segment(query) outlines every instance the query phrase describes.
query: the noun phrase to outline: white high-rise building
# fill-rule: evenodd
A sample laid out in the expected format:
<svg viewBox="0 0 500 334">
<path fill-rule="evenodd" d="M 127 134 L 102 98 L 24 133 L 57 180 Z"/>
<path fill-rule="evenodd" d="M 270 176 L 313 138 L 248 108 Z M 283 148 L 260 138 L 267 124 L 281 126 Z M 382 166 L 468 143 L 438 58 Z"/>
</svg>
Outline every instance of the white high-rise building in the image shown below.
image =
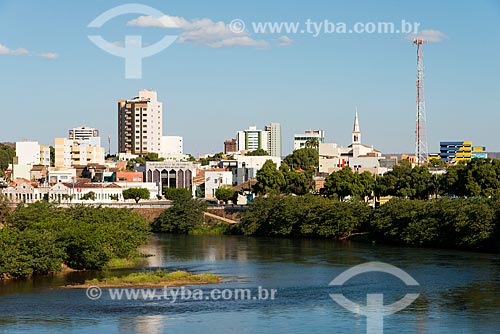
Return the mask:
<svg viewBox="0 0 500 334">
<path fill-rule="evenodd" d="M 307 141 L 312 138 L 317 138 L 318 140 L 318 144 L 324 143 L 325 134 L 323 130 L 307 130 L 302 134 L 295 134 L 294 137 L 294 150 L 305 148 L 306 146 Z"/>
<path fill-rule="evenodd" d="M 267 131 L 258 129 L 255 126 L 251 126 L 247 129 L 242 131 L 238 131 L 236 136 L 238 152 L 247 151 L 253 151 L 258 149 L 262 149 L 268 152 L 268 136 Z"/>
<path fill-rule="evenodd" d="M 268 147 L 268 151 L 270 156 L 272 156 L 281 157 L 282 151 L 282 146 L 281 127 L 280 123 L 271 123 L 270 125 L 265 127 L 266 133 L 267 131 Z"/>
<path fill-rule="evenodd" d="M 118 100 L 118 153 L 129 153 L 139 155 L 144 155 L 148 153 L 161 153 L 162 123 L 162 102 L 157 101 L 157 94 L 155 91 L 141 90 L 138 97 L 128 100 Z"/>
</svg>

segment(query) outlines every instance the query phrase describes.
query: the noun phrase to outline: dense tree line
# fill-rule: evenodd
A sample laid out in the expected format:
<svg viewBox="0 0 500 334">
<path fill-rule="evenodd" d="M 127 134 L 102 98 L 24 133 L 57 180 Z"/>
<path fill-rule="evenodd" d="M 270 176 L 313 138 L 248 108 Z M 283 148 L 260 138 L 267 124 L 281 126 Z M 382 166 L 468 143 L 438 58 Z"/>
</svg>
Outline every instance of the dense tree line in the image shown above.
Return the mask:
<svg viewBox="0 0 500 334">
<path fill-rule="evenodd" d="M 291 196 L 278 195 L 255 199 L 248 210 L 242 213 L 240 230 L 246 235 L 296 237 L 316 237 L 338 239 L 343 239 L 362 234 L 365 239 L 379 242 L 413 246 L 438 247 L 500 251 L 500 199 L 484 198 L 451 199 L 445 198 L 431 201 L 403 199 L 395 198 L 375 210 L 368 207 L 366 203 L 357 200 L 343 201 L 310 195 L 304 196 Z"/>
<path fill-rule="evenodd" d="M 127 209 L 116 209 L 78 205 L 67 209 L 59 208 L 52 204 L 45 202 L 39 202 L 28 205 L 20 205 L 12 212 L 2 210 L 0 214 L 5 226 L 0 229 L 0 277 L 22 277 L 40 274 L 44 274 L 62 269 L 63 264 L 74 269 L 100 269 L 110 260 L 114 258 L 124 258 L 137 255 L 136 250 L 138 246 L 144 243 L 149 235 L 150 226 L 144 218 Z"/>
<path fill-rule="evenodd" d="M 350 198 L 365 199 L 370 196 L 388 196 L 412 199 L 428 199 L 441 196 L 454 197 L 472 197 L 476 196 L 489 197 L 500 195 L 500 160 L 482 159 L 474 159 L 467 163 L 460 163 L 446 167 L 439 161 L 433 161 L 428 165 L 412 167 L 408 161 L 404 160 L 382 176 L 373 175 L 368 172 L 359 173 L 355 172 L 349 167 L 345 167 L 327 176 L 321 194 L 327 197 L 342 199 Z M 283 164 L 279 169 L 269 160 L 257 174 L 257 184 L 254 190 L 259 194 L 282 193 L 301 195 L 311 192 L 313 188 L 313 174 L 316 167 L 312 163 L 314 149 L 307 148 L 296 151 L 285 159 Z M 445 173 L 432 173 L 438 166 Z M 300 167 L 294 169 L 288 163 Z"/>
</svg>

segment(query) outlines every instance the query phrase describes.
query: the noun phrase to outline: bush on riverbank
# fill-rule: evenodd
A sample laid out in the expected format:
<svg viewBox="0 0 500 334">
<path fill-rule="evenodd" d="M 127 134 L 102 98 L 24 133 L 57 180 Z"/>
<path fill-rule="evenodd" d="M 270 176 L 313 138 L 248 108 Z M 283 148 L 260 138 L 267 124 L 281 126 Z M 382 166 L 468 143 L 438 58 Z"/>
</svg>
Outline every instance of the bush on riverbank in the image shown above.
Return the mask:
<svg viewBox="0 0 500 334">
<path fill-rule="evenodd" d="M 360 234 L 366 234 L 369 240 L 402 245 L 417 246 L 476 249 L 495 251 L 500 251 L 500 199 L 475 198 L 461 199 L 444 198 L 430 201 L 419 200 L 393 199 L 376 210 L 369 208 L 366 203 L 357 201 L 345 202 L 310 195 L 308 196 L 271 196 L 267 198 L 257 198 L 246 212 L 242 213 L 240 229 L 246 235 L 295 237 L 315 237 L 343 239 Z"/>
<path fill-rule="evenodd" d="M 134 256 L 138 246 L 145 242 L 150 233 L 150 227 L 145 219 L 127 209 L 117 209 L 77 205 L 68 209 L 58 208 L 52 204 L 44 202 L 33 203 L 35 204 L 19 205 L 7 218 L 4 228 L 0 230 L 0 276 L 22 277 L 38 274 L 44 274 L 61 269 L 62 263 L 73 269 L 101 269 L 111 258 L 125 258 Z"/>
<path fill-rule="evenodd" d="M 207 203 L 197 199 L 187 198 L 182 198 L 182 196 L 175 200 L 174 199 L 174 204 L 169 208 L 162 212 L 158 218 L 155 221 L 152 226 L 154 232 L 186 234 L 194 229 L 202 226 L 204 222 L 204 212 L 207 207 Z"/>
<path fill-rule="evenodd" d="M 272 196 L 265 198 L 258 198 L 251 204 L 249 209 L 241 214 L 241 229 L 244 234 L 249 235 L 301 237 L 299 236 L 333 238 L 340 239 L 349 237 L 353 234 L 361 232 L 371 213 L 371 209 L 364 203 L 356 201 L 350 202 L 342 202 L 311 195 L 305 196 Z"/>
</svg>

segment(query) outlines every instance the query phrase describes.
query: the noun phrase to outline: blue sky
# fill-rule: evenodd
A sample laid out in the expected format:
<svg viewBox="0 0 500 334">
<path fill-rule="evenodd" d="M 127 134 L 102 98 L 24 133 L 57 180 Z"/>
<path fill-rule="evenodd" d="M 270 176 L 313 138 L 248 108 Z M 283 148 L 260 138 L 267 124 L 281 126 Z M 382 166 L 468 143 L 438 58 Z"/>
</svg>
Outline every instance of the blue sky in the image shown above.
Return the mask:
<svg viewBox="0 0 500 334">
<path fill-rule="evenodd" d="M 164 106 L 164 134 L 184 136 L 185 151 L 194 154 L 220 152 L 223 148 L 222 143 L 240 129 L 277 122 L 282 124 L 284 154 L 293 149 L 293 134 L 308 129 L 325 129 L 327 140 L 349 145 L 355 107 L 358 107 L 364 144 L 373 145 L 385 153 L 414 151 L 416 54 L 414 46 L 401 34 L 320 34 L 317 38 L 307 34 L 259 34 L 245 31 L 246 42 L 224 47 L 224 37 L 212 44 L 204 40 L 189 39 L 190 30 L 132 26 L 126 24 L 141 15 L 133 14 L 116 17 L 97 30 L 86 27 L 92 20 L 108 9 L 128 3 L 123 1 L 28 1 L 0 0 L 0 95 L 2 99 L 0 141 L 15 141 L 25 138 L 52 145 L 54 137 L 65 136 L 69 128 L 84 124 L 98 128 L 103 138 L 110 134 L 113 139 L 112 151 L 116 150 L 117 100 L 134 97 L 141 88 L 156 89 Z M 229 23 L 236 18 L 243 19 L 249 28 L 252 22 L 304 22 L 308 19 L 315 21 L 345 22 L 350 25 L 356 22 L 420 22 L 420 30 L 435 30 L 447 35 L 443 41 L 424 45 L 425 69 L 425 87 L 430 151 L 437 151 L 440 140 L 470 140 L 493 151 L 500 151 L 498 126 L 500 121 L 500 0 L 484 0 L 464 2 L 437 1 L 291 1 L 287 2 L 259 0 L 246 1 L 141 1 L 167 15 L 178 17 L 192 25 L 200 19 Z M 170 31 L 181 34 L 176 43 L 158 54 L 143 60 L 143 79 L 124 79 L 124 60 L 106 53 L 88 40 L 87 35 L 98 34 L 110 42 L 123 41 L 125 35 L 141 35 L 146 44 L 153 44 Z M 286 35 L 290 45 L 280 46 L 277 40 Z"/>
</svg>

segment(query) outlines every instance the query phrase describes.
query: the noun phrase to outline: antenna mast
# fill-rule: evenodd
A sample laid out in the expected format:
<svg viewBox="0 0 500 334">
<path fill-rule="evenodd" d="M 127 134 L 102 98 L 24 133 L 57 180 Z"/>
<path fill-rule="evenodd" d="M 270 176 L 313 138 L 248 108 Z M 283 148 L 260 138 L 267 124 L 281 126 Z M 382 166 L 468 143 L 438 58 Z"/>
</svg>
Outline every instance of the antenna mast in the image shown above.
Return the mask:
<svg viewBox="0 0 500 334">
<path fill-rule="evenodd" d="M 423 62 L 422 45 L 427 42 L 421 38 L 417 38 L 412 41 L 417 47 L 417 60 L 416 101 L 416 137 L 415 148 L 416 164 L 419 166 L 428 162 L 428 149 L 427 126 L 425 105 L 424 92 L 424 71 Z"/>
</svg>

